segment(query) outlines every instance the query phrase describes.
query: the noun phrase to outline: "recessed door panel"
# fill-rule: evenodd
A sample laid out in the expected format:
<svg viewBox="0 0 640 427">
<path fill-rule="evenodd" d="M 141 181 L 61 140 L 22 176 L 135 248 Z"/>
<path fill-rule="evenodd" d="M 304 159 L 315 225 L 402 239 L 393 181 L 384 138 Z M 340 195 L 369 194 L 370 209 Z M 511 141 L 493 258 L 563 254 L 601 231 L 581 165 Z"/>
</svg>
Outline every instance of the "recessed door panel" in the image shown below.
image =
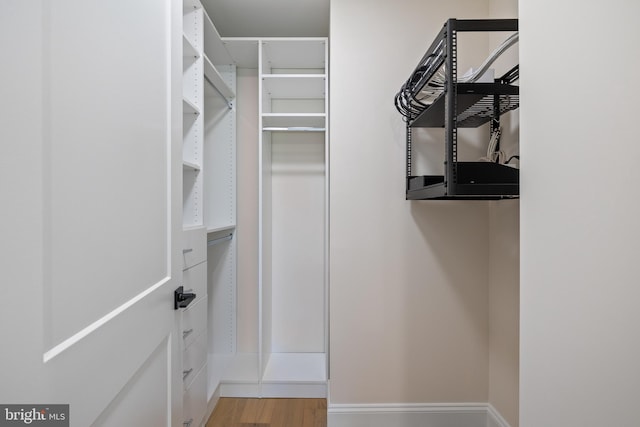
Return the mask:
<svg viewBox="0 0 640 427">
<path fill-rule="evenodd" d="M 45 290 L 49 298 L 49 347 L 57 345 L 163 280 L 169 275 L 169 218 L 167 214 L 169 175 L 167 170 L 170 142 L 168 135 L 170 107 L 170 74 L 168 66 L 170 52 L 166 48 L 170 35 L 165 7 L 158 7 L 154 0 L 132 2 L 121 0 L 98 3 L 82 1 L 55 2 L 50 8 L 45 45 L 44 77 L 47 89 L 44 94 L 45 138 L 44 144 L 45 250 Z"/>
<path fill-rule="evenodd" d="M 168 398 L 171 385 L 171 366 L 167 342 L 163 342 L 134 375 L 126 385 L 93 424 L 95 426 L 169 426 L 169 403 Z"/>
</svg>

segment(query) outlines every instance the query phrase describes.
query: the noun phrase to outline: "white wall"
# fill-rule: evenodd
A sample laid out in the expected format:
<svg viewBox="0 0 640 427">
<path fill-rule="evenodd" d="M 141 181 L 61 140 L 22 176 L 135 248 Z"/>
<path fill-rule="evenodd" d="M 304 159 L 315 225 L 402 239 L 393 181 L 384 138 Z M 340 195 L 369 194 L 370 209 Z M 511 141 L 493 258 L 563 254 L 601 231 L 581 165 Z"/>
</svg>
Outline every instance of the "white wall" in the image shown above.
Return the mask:
<svg viewBox="0 0 640 427">
<path fill-rule="evenodd" d="M 512 427 L 518 427 L 519 389 L 519 232 L 519 200 L 493 202 L 490 211 L 490 247 L 489 319 L 489 402 Z"/>
<path fill-rule="evenodd" d="M 324 268 L 325 210 L 324 206 L 325 166 L 324 132 L 273 132 L 272 137 L 271 153 L 272 207 L 272 288 L 272 340 L 271 351 L 276 352 L 310 352 L 323 353 L 325 349 L 325 313 Z"/>
<path fill-rule="evenodd" d="M 519 409 L 519 265 L 519 200 L 493 202 L 490 206 L 490 267 L 489 292 L 489 402 L 512 427 L 518 427 Z M 519 154 L 519 109 L 501 117 L 501 149 L 505 152 L 506 158 Z M 516 0 L 490 0 L 490 17 L 495 18 L 518 18 L 518 5 Z M 519 63 L 517 44 L 503 54 L 495 64 L 496 76 L 502 75 L 514 65 Z M 508 37 L 506 33 L 491 33 L 489 43 L 491 51 Z"/>
<path fill-rule="evenodd" d="M 640 36 L 637 18 L 640 14 L 640 3 L 626 0 L 599 2 L 535 0 L 520 0 L 521 112 L 522 189 L 521 208 L 521 427 L 577 427 L 604 426 L 631 427 L 639 424 L 638 403 L 640 376 L 639 301 L 640 205 L 635 193 L 640 177 L 636 106 L 640 91 L 637 81 L 640 71 L 640 61 L 635 48 Z"/>
<path fill-rule="evenodd" d="M 330 258 L 331 262 L 330 337 L 330 396 L 332 404 L 414 402 L 488 402 L 489 327 L 488 278 L 489 212 L 487 202 L 409 202 L 404 199 L 405 154 L 404 125 L 392 99 L 448 17 L 481 18 L 489 16 L 488 2 L 472 0 L 452 2 L 405 0 L 392 2 L 381 0 L 331 1 L 331 213 Z M 470 44 L 467 54 L 484 58 L 488 50 L 488 38 L 482 38 Z"/>
</svg>

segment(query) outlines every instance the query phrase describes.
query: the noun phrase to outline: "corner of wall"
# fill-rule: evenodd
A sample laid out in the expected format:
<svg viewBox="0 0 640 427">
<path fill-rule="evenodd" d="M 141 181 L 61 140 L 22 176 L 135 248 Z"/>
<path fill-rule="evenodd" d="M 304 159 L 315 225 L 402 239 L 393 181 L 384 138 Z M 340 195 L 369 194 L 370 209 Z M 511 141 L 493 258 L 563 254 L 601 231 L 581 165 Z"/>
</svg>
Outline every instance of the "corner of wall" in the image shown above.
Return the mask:
<svg viewBox="0 0 640 427">
<path fill-rule="evenodd" d="M 518 427 L 519 399 L 519 231 L 519 200 L 493 202 L 490 208 L 490 227 L 489 250 L 490 263 L 489 282 L 489 404 L 507 420 L 512 427 Z"/>
</svg>

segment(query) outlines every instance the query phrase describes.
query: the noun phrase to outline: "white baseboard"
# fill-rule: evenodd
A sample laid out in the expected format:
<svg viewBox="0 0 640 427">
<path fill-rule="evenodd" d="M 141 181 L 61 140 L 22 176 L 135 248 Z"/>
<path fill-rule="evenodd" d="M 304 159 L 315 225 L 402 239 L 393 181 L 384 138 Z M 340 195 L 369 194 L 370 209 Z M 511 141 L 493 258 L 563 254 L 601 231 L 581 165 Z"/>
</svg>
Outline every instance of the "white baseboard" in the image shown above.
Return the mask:
<svg viewBox="0 0 640 427">
<path fill-rule="evenodd" d="M 487 404 L 487 427 L 511 427 L 509 424 L 495 408 L 491 404 Z"/>
<path fill-rule="evenodd" d="M 327 383 L 321 383 L 311 382 L 307 383 L 299 382 L 263 382 L 261 388 L 261 397 L 272 398 L 327 398 Z"/>
<path fill-rule="evenodd" d="M 261 397 L 260 392 L 260 385 L 257 383 L 240 383 L 224 382 L 220 384 L 220 397 L 255 398 Z"/>
<path fill-rule="evenodd" d="M 261 384 L 255 383 L 238 383 L 224 382 L 219 385 L 219 391 L 220 397 L 249 398 L 327 398 L 327 387 L 326 383 L 280 382 L 262 382 Z"/>
<path fill-rule="evenodd" d="M 510 427 L 495 409 L 487 403 L 474 403 L 448 404 L 330 404 L 328 408 L 328 427 L 465 427 Z"/>
</svg>

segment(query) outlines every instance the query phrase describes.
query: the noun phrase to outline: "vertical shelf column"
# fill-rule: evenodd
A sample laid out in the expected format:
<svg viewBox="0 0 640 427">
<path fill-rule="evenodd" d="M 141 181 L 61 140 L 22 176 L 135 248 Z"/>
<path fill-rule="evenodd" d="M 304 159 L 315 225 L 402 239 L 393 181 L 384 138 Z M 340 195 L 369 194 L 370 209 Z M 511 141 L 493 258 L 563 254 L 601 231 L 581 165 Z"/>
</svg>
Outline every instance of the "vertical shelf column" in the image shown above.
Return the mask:
<svg viewBox="0 0 640 427">
<path fill-rule="evenodd" d="M 328 221 L 328 144 L 327 121 L 328 114 L 327 38 L 305 38 L 225 39 L 220 43 L 214 28 L 208 29 L 205 15 L 205 105 L 204 112 L 205 146 L 204 179 L 206 199 L 204 216 L 209 240 L 218 241 L 208 249 L 208 284 L 210 323 L 209 355 L 209 394 L 216 388 L 221 396 L 254 397 L 325 397 L 327 389 L 328 295 L 327 279 Z M 234 99 L 227 94 L 236 90 L 232 77 L 236 67 L 257 69 L 258 83 L 258 270 L 256 328 L 257 346 L 240 350 L 238 344 L 241 335 L 248 333 L 238 326 L 238 314 L 252 303 L 241 299 L 235 276 L 236 241 L 234 237 L 223 242 L 217 239 L 235 232 L 235 166 L 228 155 L 235 156 L 225 141 L 235 141 Z M 221 48 L 232 57 L 231 61 L 216 59 L 214 51 Z M 242 99 L 254 103 L 256 99 L 245 93 Z M 209 51 L 207 45 L 210 39 L 217 48 Z M 207 59 L 215 72 L 208 70 Z M 225 83 L 221 90 L 216 81 Z"/>
<path fill-rule="evenodd" d="M 183 400 L 183 425 L 200 425 L 205 416 L 208 404 L 207 385 L 207 316 L 207 290 L 206 281 L 207 267 L 206 244 L 206 231 L 204 226 L 203 145 L 203 114 L 204 110 L 203 71 L 203 8 L 198 0 L 183 0 L 183 152 L 183 284 L 185 292 L 195 294 L 196 298 L 187 308 L 181 309 L 182 353 L 182 372 L 184 389 Z"/>
<path fill-rule="evenodd" d="M 261 395 L 265 397 L 326 397 L 327 369 L 327 298 L 328 196 L 327 160 L 328 138 L 327 130 L 328 93 L 327 38 L 273 38 L 261 39 L 259 51 L 259 194 L 259 245 L 260 341 Z"/>
<path fill-rule="evenodd" d="M 208 248 L 207 253 L 208 266 L 207 283 L 209 300 L 208 305 L 209 314 L 207 359 L 209 372 L 208 389 L 211 411 L 217 396 L 258 397 L 258 378 L 257 351 L 250 353 L 238 348 L 238 304 L 237 263 L 237 240 L 236 236 L 237 214 L 237 133 L 236 89 L 237 75 L 236 65 L 211 20 L 205 10 L 204 17 L 204 176 L 205 204 L 204 221 L 207 231 Z"/>
<path fill-rule="evenodd" d="M 183 228 L 203 226 L 204 200 L 202 171 L 203 155 L 203 24 L 203 8 L 197 0 L 185 0 L 183 4 Z"/>
</svg>

